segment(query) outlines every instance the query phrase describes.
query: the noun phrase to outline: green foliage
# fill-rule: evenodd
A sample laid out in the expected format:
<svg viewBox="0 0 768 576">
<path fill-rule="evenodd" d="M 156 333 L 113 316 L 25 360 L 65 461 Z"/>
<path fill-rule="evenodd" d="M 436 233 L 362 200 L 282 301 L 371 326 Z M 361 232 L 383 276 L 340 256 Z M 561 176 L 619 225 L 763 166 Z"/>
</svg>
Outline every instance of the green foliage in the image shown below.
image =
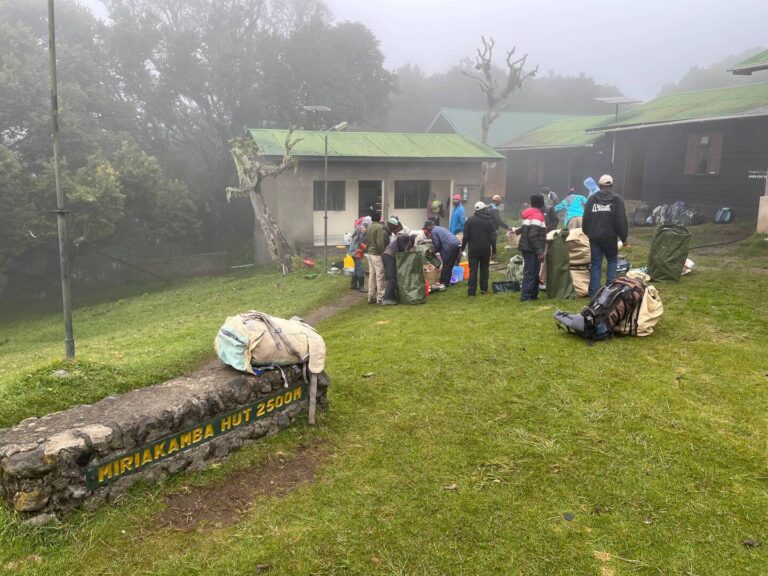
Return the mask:
<svg viewBox="0 0 768 576">
<path fill-rule="evenodd" d="M 165 240 L 197 236 L 199 225 L 196 208 L 190 197 L 186 184 L 165 177 L 157 159 L 146 154 L 135 143 L 125 142 L 115 155 L 113 161 L 120 185 L 126 197 L 125 216 L 119 226 L 120 235 L 124 238 L 142 238 L 151 243 L 159 243 Z"/>
<path fill-rule="evenodd" d="M 29 231 L 25 225 L 31 220 L 29 205 L 26 200 L 23 188 L 22 168 L 19 162 L 8 149 L 0 144 L 0 273 L 4 270 L 9 260 L 17 255 L 23 250 L 22 246 L 30 241 Z"/>
</svg>

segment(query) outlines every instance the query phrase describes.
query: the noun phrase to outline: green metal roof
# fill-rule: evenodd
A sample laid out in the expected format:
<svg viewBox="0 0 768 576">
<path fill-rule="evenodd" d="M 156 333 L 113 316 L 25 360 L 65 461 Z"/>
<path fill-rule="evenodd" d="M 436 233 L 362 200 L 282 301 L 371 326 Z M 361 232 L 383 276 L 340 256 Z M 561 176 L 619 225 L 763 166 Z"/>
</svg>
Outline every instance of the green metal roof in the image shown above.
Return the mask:
<svg viewBox="0 0 768 576">
<path fill-rule="evenodd" d="M 619 115 L 617 120 L 608 120 L 602 126 L 588 129 L 589 132 L 623 130 L 654 125 L 660 125 L 761 116 L 768 116 L 768 83 L 757 83 L 724 88 L 703 90 L 667 95 L 629 109 Z"/>
<path fill-rule="evenodd" d="M 498 118 L 491 126 L 488 138 L 488 145 L 493 148 L 497 148 L 519 137 L 525 133 L 557 120 L 572 118 L 574 115 L 544 113 L 502 112 Z M 428 129 L 428 133 L 442 117 L 456 133 L 473 139 L 479 142 L 482 136 L 482 117 L 484 113 L 482 110 L 447 108 L 442 108 Z"/>
<path fill-rule="evenodd" d="M 333 158 L 417 159 L 452 159 L 495 160 L 503 157 L 492 149 L 462 136 L 449 134 L 393 133 L 369 132 L 329 132 L 328 137 L 328 157 Z M 251 129 L 250 134 L 264 156 L 282 156 L 288 130 L 258 129 Z M 324 157 L 324 131 L 294 131 L 294 137 L 302 139 L 293 148 L 294 157 L 314 157 L 320 159 Z"/>
<path fill-rule="evenodd" d="M 614 115 L 600 115 L 598 116 L 586 116 L 566 119 L 550 123 L 524 134 L 520 137 L 499 147 L 503 149 L 522 149 L 582 147 L 588 147 L 602 137 L 602 133 L 587 133 L 586 130 L 603 124 L 607 121 L 614 118 Z"/>
<path fill-rule="evenodd" d="M 738 75 L 751 75 L 751 72 L 768 69 L 768 50 L 765 50 L 743 61 L 728 69 L 728 71 Z"/>
</svg>

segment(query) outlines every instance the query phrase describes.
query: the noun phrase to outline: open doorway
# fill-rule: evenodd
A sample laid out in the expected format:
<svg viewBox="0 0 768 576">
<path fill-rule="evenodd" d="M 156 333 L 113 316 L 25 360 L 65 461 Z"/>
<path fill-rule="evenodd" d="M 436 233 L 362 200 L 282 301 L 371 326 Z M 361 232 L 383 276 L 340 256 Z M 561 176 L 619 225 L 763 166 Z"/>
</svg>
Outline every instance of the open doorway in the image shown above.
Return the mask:
<svg viewBox="0 0 768 576">
<path fill-rule="evenodd" d="M 375 212 L 381 213 L 382 209 L 382 181 L 378 180 L 374 181 L 361 181 L 359 183 L 359 212 L 358 217 L 370 216 Z"/>
</svg>

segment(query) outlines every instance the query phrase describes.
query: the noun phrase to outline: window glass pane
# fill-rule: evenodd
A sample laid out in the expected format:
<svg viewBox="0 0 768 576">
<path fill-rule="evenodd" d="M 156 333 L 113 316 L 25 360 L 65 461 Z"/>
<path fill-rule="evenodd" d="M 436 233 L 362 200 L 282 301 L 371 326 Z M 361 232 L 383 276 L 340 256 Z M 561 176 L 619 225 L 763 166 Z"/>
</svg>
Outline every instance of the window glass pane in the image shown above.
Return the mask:
<svg viewBox="0 0 768 576">
<path fill-rule="evenodd" d="M 395 209 L 412 209 L 425 208 L 429 199 L 431 186 L 430 180 L 414 180 L 410 181 L 395 181 Z"/>
<path fill-rule="evenodd" d="M 328 181 L 328 211 L 341 211 L 345 210 L 345 202 L 346 198 L 345 187 L 346 181 Z M 314 211 L 325 211 L 324 201 L 325 197 L 324 181 L 313 181 L 313 207 Z"/>
</svg>

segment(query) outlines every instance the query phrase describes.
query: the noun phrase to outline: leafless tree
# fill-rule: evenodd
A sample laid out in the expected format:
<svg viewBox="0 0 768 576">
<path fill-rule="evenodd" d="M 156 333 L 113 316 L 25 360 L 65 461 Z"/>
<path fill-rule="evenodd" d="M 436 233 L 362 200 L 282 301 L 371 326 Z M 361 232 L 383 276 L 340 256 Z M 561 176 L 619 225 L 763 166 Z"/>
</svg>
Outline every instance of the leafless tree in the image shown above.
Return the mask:
<svg viewBox="0 0 768 576">
<path fill-rule="evenodd" d="M 261 190 L 262 181 L 268 177 L 276 177 L 290 169 L 295 170 L 298 165 L 298 159 L 292 155 L 292 149 L 302 138 L 293 138 L 293 127 L 286 134 L 283 157 L 279 165 L 262 164 L 260 151 L 253 141 L 236 138 L 231 141 L 231 154 L 237 169 L 239 180 L 239 188 L 226 188 L 227 200 L 234 196 L 249 196 L 254 214 L 253 240 L 254 246 L 254 263 L 257 255 L 258 230 L 261 229 L 267 241 L 272 260 L 279 265 L 284 276 L 292 271 L 293 252 L 282 231 L 273 218 Z"/>
<path fill-rule="evenodd" d="M 514 47 L 506 53 L 506 70 L 504 82 L 502 86 L 494 76 L 493 61 L 493 51 L 496 43 L 493 38 L 486 39 L 483 35 L 481 39 L 482 47 L 477 49 L 474 67 L 463 67 L 461 71 L 464 75 L 477 81 L 482 91 L 486 96 L 486 108 L 482 120 L 482 143 L 487 145 L 489 132 L 493 123 L 509 105 L 512 94 L 521 88 L 525 80 L 535 77 L 539 67 L 529 70 L 525 70 L 527 54 L 519 58 L 515 58 L 516 49 Z"/>
</svg>

